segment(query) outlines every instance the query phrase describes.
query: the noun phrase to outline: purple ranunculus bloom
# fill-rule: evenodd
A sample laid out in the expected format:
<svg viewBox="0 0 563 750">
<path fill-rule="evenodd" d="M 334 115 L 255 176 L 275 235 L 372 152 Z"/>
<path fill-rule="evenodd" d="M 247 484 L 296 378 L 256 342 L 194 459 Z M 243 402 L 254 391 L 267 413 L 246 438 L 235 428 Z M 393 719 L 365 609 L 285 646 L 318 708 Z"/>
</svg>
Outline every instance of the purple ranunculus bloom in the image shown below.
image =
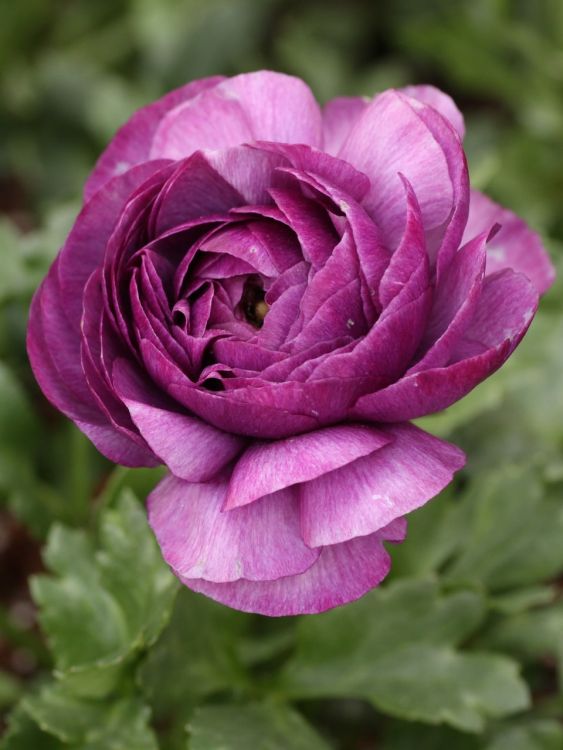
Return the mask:
<svg viewBox="0 0 563 750">
<path fill-rule="evenodd" d="M 504 363 L 520 341 L 555 274 L 537 235 L 513 214 L 470 189 L 462 141 L 464 122 L 452 99 L 429 85 L 387 91 L 370 100 L 338 98 L 321 109 L 302 80 L 269 71 L 228 78 L 210 78 L 188 84 L 135 114 L 110 143 L 87 182 L 83 210 L 32 304 L 27 347 L 35 374 L 46 396 L 113 461 L 129 466 L 167 465 L 169 473 L 148 499 L 149 518 L 166 560 L 185 585 L 235 608 L 276 616 L 318 612 L 360 597 L 386 577 L 390 562 L 384 544 L 405 538 L 405 515 L 439 493 L 465 461 L 461 450 L 411 425 L 408 421 L 451 405 Z"/>
</svg>

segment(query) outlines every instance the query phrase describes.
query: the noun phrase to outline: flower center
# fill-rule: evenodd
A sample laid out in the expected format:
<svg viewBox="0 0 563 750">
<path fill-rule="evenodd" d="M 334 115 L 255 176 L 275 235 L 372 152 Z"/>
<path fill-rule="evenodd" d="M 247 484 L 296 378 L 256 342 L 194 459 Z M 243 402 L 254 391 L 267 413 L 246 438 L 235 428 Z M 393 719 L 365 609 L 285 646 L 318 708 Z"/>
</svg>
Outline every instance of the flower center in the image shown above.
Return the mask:
<svg viewBox="0 0 563 750">
<path fill-rule="evenodd" d="M 265 302 L 265 291 L 260 285 L 259 281 L 254 278 L 246 282 L 240 304 L 240 308 L 246 320 L 256 328 L 261 328 L 269 309 L 269 305 Z"/>
</svg>

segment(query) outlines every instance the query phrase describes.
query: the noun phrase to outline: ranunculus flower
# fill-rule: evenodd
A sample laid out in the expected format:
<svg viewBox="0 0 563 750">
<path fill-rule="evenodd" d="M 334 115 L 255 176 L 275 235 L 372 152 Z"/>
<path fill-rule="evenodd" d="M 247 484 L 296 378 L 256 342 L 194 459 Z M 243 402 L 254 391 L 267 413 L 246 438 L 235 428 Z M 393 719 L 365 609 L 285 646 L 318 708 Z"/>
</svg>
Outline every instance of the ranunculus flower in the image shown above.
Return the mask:
<svg viewBox="0 0 563 750">
<path fill-rule="evenodd" d="M 193 82 L 138 112 L 116 135 L 87 181 L 84 208 L 32 304 L 28 348 L 34 372 L 45 394 L 113 461 L 130 466 L 167 465 L 169 474 L 148 499 L 149 518 L 167 563 L 187 586 L 235 608 L 275 615 L 319 612 L 359 597 L 386 577 L 390 562 L 384 544 L 405 538 L 405 515 L 439 493 L 465 461 L 461 450 L 411 425 L 408 420 L 448 407 L 498 368 L 512 353 L 532 320 L 540 293 L 552 283 L 553 269 L 538 237 L 519 218 L 470 189 L 462 143 L 463 119 L 450 97 L 429 86 L 387 91 L 371 99 L 336 99 L 321 109 L 303 81 L 269 71 L 228 78 L 211 78 Z"/>
</svg>

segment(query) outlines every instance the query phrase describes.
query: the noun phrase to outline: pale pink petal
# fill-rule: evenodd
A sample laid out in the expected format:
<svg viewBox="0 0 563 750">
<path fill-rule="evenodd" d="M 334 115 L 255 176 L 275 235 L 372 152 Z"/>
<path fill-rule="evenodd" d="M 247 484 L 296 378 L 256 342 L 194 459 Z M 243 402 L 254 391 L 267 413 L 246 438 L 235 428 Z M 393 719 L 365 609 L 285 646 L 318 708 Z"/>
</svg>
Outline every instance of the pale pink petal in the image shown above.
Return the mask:
<svg viewBox="0 0 563 750">
<path fill-rule="evenodd" d="M 256 442 L 250 445 L 238 461 L 230 478 L 225 507 L 227 509 L 243 506 L 265 495 L 286 487 L 315 478 L 378 450 L 394 438 L 375 428 L 361 425 L 342 425 L 327 428 L 283 440 L 272 442 Z"/>
<path fill-rule="evenodd" d="M 465 134 L 465 128 L 463 116 L 453 100 L 449 95 L 437 88 L 431 85 L 412 85 L 400 89 L 401 92 L 430 106 L 437 110 L 443 117 L 449 121 L 456 131 L 462 140 Z"/>
<path fill-rule="evenodd" d="M 185 482 L 168 475 L 149 496 L 148 505 L 149 522 L 154 531 L 166 561 L 178 576 L 184 579 L 202 578 L 214 582 L 230 582 L 244 578 L 248 580 L 271 580 L 304 572 L 317 560 L 320 551 L 309 549 L 302 540 L 299 531 L 299 510 L 298 499 L 294 490 L 288 489 L 265 497 L 247 507 L 221 513 L 227 487 L 226 481 L 215 481 L 199 484 Z"/>
<path fill-rule="evenodd" d="M 324 141 L 324 149 L 328 154 L 337 155 L 353 127 L 367 106 L 370 100 L 362 97 L 338 97 L 327 102 L 323 109 Z"/>
<path fill-rule="evenodd" d="M 461 450 L 409 424 L 381 428 L 392 440 L 383 448 L 340 468 L 301 485 L 301 520 L 303 537 L 308 545 L 315 547 L 336 544 L 361 536 L 371 534 L 422 505 L 443 489 L 451 480 L 454 472 L 464 465 L 464 455 Z"/>
<path fill-rule="evenodd" d="M 464 235 L 464 241 L 467 241 L 496 223 L 501 226 L 500 230 L 488 245 L 486 270 L 487 276 L 505 268 L 511 268 L 526 275 L 542 295 L 553 283 L 555 276 L 554 268 L 538 234 L 531 230 L 524 221 L 507 209 L 500 206 L 478 191 L 472 190 L 468 220 Z"/>
<path fill-rule="evenodd" d="M 244 74 L 229 79 L 170 111 L 161 122 L 154 136 L 151 157 L 180 159 L 199 149 L 220 149 L 260 140 L 307 144 L 317 147 L 322 146 L 322 122 L 320 110 L 309 88 L 300 79 L 279 73 L 263 71 Z"/>
<path fill-rule="evenodd" d="M 369 536 L 357 538 L 345 543 L 322 548 L 318 561 L 304 573 L 271 581 L 260 581 L 240 580 L 230 583 L 212 583 L 206 580 L 181 578 L 182 582 L 194 590 L 233 608 L 274 617 L 304 614 L 315 614 L 358 599 L 381 582 L 390 570 L 390 558 L 382 543 L 382 537 L 377 533 Z"/>
<path fill-rule="evenodd" d="M 397 246 L 404 228 L 406 212 L 404 197 L 404 188 L 398 173 L 404 174 L 411 184 L 420 204 L 426 233 L 445 225 L 453 209 L 454 195 L 447 159 L 441 144 L 422 119 L 413 104 L 414 100 L 394 91 L 389 91 L 377 97 L 365 110 L 356 123 L 338 155 L 366 174 L 371 179 L 371 188 L 363 203 L 381 229 L 390 248 Z"/>
</svg>

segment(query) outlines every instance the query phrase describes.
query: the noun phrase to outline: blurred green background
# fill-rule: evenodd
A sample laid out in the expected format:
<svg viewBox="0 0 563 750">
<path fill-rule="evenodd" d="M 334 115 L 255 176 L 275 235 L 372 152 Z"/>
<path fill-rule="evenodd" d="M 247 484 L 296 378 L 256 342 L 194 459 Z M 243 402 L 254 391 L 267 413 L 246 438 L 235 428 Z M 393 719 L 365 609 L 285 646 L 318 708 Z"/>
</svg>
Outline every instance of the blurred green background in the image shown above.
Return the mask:
<svg viewBox="0 0 563 750">
<path fill-rule="evenodd" d="M 425 427 L 460 444 L 470 456 L 467 468 L 443 496 L 412 516 L 408 541 L 394 551 L 394 572 L 382 588 L 349 607 L 317 617 L 275 620 L 235 613 L 181 590 L 163 565 L 147 528 L 141 503 L 160 473 L 113 468 L 41 396 L 28 369 L 24 341 L 29 299 L 67 233 L 79 206 L 83 180 L 117 127 L 137 108 L 192 78 L 268 67 L 304 77 L 321 101 L 341 94 L 365 94 L 410 83 L 431 82 L 453 95 L 466 117 L 468 154 L 473 184 L 524 217 L 542 235 L 559 268 L 563 254 L 563 9 L 562 0 L 392 0 L 17 0 L 0 4 L 0 711 L 4 750 L 247 750 L 392 750 L 423 749 L 558 750 L 563 746 L 563 286 L 560 280 L 549 293 L 526 340 L 506 367 L 459 404 L 422 422 Z"/>
</svg>

